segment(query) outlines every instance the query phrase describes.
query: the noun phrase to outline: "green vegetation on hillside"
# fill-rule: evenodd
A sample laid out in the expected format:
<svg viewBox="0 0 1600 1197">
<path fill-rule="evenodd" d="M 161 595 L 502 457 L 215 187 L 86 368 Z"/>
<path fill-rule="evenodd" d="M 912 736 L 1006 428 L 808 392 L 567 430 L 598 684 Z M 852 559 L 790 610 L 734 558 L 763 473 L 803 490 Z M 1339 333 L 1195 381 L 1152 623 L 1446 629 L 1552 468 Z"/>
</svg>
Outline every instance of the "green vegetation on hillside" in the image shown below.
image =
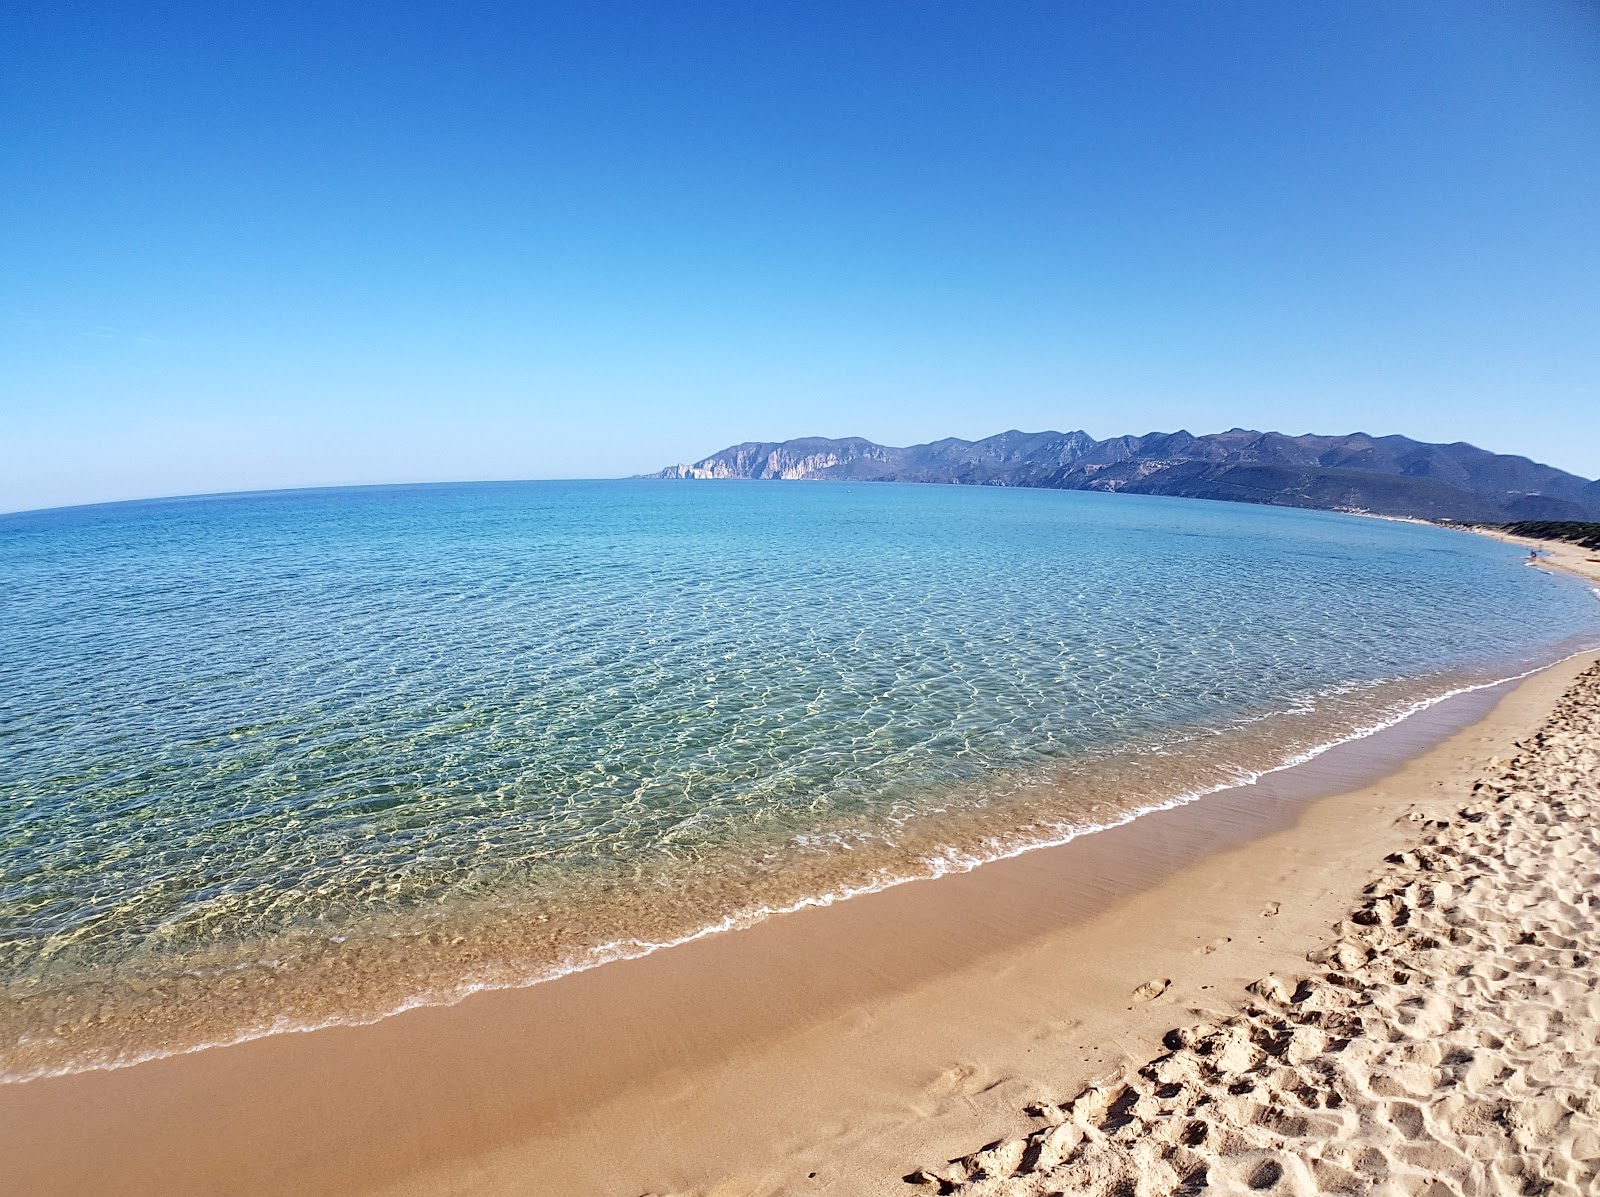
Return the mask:
<svg viewBox="0 0 1600 1197">
<path fill-rule="evenodd" d="M 1522 521 L 1499 525 L 1503 530 L 1511 534 L 1530 538 L 1571 542 L 1585 548 L 1600 550 L 1600 522 L 1564 521 Z"/>
</svg>

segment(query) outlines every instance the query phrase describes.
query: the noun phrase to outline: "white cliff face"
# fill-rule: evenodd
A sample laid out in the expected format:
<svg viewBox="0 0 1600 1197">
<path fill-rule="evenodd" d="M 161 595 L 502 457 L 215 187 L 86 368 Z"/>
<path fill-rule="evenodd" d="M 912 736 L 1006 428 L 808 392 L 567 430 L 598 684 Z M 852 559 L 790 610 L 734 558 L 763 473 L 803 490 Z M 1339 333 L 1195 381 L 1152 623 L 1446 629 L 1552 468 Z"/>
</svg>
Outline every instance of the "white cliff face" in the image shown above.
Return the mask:
<svg viewBox="0 0 1600 1197">
<path fill-rule="evenodd" d="M 671 467 L 662 473 L 663 477 L 683 479 L 726 479 L 733 478 L 803 480 L 817 477 L 833 467 L 859 460 L 886 461 L 889 455 L 879 446 L 810 452 L 798 451 L 784 446 L 740 445 L 723 451 L 696 463 Z"/>
<path fill-rule="evenodd" d="M 838 454 L 830 452 L 810 454 L 799 458 L 794 458 L 777 450 L 768 457 L 766 476 L 787 479 L 802 479 L 816 477 L 823 471 L 849 460 L 858 460 L 865 456 L 875 460 L 881 460 L 881 455 L 876 456 L 856 454 L 841 458 Z"/>
</svg>

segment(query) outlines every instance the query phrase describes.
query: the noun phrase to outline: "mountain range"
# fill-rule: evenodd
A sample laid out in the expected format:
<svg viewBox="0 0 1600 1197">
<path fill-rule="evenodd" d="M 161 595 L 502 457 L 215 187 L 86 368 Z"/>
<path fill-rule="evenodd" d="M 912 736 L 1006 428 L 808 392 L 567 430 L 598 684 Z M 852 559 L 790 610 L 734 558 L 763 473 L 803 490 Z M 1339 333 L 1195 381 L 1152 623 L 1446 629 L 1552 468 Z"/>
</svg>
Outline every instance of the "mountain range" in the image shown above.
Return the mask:
<svg viewBox="0 0 1600 1197">
<path fill-rule="evenodd" d="M 1600 518 L 1600 484 L 1518 456 L 1495 454 L 1465 443 L 1431 444 L 1399 436 L 1294 436 L 1236 428 L 1222 433 L 1197 436 L 1185 431 L 1097 440 L 1083 431 L 1026 433 L 1013 430 L 973 442 L 952 438 L 906 447 L 885 446 L 859 438 L 804 438 L 780 442 L 747 442 L 726 448 L 692 464 L 669 467 L 650 477 L 677 478 L 809 479 L 973 484 L 1123 492 L 1250 502 L 1475 523 Z"/>
</svg>

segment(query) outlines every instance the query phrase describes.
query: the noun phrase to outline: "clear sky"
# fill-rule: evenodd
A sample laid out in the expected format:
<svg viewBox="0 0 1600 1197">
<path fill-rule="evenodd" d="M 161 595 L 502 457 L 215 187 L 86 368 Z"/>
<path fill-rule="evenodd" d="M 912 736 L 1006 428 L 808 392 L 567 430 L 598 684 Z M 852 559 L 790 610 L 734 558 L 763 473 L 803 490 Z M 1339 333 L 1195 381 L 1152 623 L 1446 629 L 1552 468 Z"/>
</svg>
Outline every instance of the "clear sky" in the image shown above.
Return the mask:
<svg viewBox="0 0 1600 1197">
<path fill-rule="evenodd" d="M 0 510 L 148 495 L 354 482 L 620 475 L 694 459 L 738 440 L 856 434 L 891 443 L 1049 427 L 1112 434 L 1247 427 L 1461 439 L 1600 476 L 1600 7 L 1588 0 L 1136 3 L 1065 0 L 437 4 L 23 3 L 6 8 L 0 67 Z"/>
</svg>

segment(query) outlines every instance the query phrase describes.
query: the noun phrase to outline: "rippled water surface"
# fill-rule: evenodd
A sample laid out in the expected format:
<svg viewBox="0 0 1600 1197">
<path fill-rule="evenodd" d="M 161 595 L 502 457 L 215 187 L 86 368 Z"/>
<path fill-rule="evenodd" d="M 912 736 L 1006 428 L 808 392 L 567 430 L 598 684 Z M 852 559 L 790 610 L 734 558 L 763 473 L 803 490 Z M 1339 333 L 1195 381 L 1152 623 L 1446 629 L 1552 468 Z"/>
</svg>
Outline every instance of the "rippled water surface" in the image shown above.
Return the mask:
<svg viewBox="0 0 1600 1197">
<path fill-rule="evenodd" d="M 13 1077 L 118 1061 L 282 1027 L 378 1015 L 408 1003 L 547 976 L 798 902 L 964 865 L 1228 781 L 1388 719 L 1447 689 L 1526 668 L 1597 634 L 1600 604 L 1584 586 L 1516 564 L 1516 550 L 1464 533 L 1315 512 L 1099 494 L 884 485 L 613 482 L 374 488 L 139 503 L 0 517 L 0 1068 Z"/>
</svg>

